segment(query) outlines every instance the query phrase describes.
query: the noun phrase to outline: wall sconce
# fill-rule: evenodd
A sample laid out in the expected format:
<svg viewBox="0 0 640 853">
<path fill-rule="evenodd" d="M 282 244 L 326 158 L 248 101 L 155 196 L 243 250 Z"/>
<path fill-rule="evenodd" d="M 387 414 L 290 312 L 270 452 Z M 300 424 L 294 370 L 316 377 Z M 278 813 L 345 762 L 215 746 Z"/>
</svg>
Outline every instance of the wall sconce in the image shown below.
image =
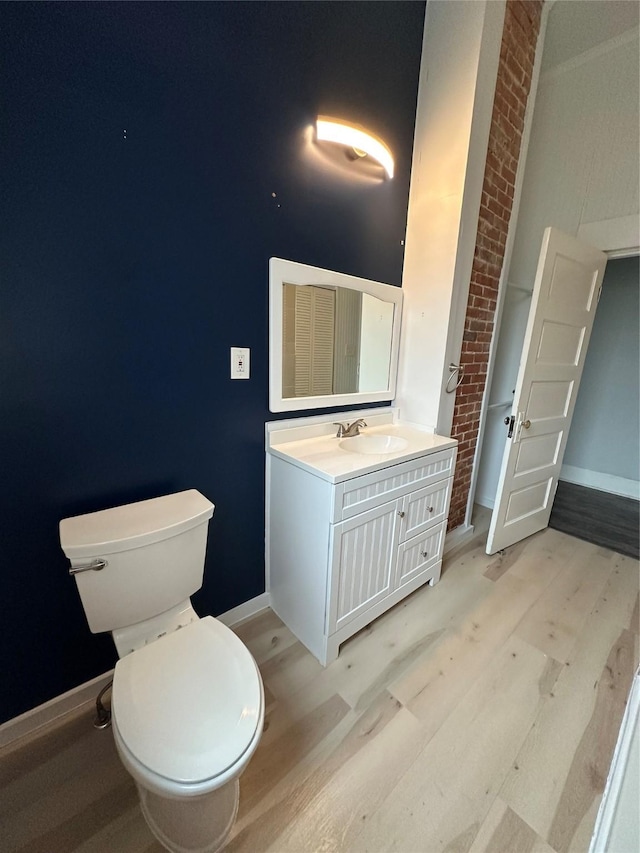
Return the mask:
<svg viewBox="0 0 640 853">
<path fill-rule="evenodd" d="M 394 160 L 390 150 L 381 140 L 360 127 L 326 116 L 318 116 L 316 123 L 316 137 L 318 141 L 334 143 L 345 146 L 350 149 L 354 157 L 363 157 L 368 155 L 382 166 L 389 178 L 393 178 L 394 172 Z"/>
</svg>

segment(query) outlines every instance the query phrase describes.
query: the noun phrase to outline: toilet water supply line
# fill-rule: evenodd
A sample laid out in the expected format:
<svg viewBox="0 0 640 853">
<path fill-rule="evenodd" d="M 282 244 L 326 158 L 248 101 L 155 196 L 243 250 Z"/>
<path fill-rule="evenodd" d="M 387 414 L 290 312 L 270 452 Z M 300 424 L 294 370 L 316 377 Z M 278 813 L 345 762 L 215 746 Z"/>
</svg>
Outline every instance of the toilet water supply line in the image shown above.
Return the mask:
<svg viewBox="0 0 640 853">
<path fill-rule="evenodd" d="M 94 721 L 94 728 L 102 730 L 111 726 L 111 709 L 105 707 L 102 701 L 104 694 L 111 689 L 114 680 L 110 680 L 102 689 L 99 693 L 96 700 L 96 717 Z"/>
</svg>

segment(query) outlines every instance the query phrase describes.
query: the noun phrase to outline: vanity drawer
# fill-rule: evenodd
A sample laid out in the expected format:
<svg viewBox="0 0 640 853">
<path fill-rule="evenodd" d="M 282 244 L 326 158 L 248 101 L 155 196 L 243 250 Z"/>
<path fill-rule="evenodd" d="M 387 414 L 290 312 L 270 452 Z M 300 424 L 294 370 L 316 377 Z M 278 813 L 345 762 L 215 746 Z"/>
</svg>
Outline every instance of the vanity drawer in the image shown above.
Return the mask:
<svg viewBox="0 0 640 853">
<path fill-rule="evenodd" d="M 426 533 L 401 544 L 399 548 L 396 585 L 397 589 L 410 582 L 423 573 L 427 573 L 441 562 L 446 526 L 446 520 L 434 528 L 430 528 Z M 438 566 L 437 574 L 439 578 L 440 571 Z"/>
<path fill-rule="evenodd" d="M 420 489 L 424 486 L 449 478 L 453 475 L 455 459 L 455 447 L 427 455 L 340 483 L 336 487 L 332 521 L 335 522 L 352 517 L 362 512 Z"/>
<path fill-rule="evenodd" d="M 416 536 L 446 519 L 451 491 L 453 478 L 449 478 L 444 481 L 440 481 L 434 484 L 410 493 L 403 498 L 401 503 L 399 541 L 403 542 Z"/>
</svg>

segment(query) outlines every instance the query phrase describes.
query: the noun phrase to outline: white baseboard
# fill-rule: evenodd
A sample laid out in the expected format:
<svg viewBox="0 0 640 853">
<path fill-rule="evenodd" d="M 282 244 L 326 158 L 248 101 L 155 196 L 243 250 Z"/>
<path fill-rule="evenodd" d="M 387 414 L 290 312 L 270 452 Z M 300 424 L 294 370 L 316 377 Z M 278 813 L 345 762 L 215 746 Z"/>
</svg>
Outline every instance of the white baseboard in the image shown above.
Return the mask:
<svg viewBox="0 0 640 853">
<path fill-rule="evenodd" d="M 32 735 L 45 726 L 49 725 L 64 716 L 94 703 L 99 692 L 113 677 L 113 670 L 106 672 L 0 725 L 0 749 L 28 735 Z M 258 596 L 218 616 L 219 620 L 229 627 L 237 624 L 267 608 L 269 604 L 269 594 L 265 592 Z"/>
<path fill-rule="evenodd" d="M 33 735 L 41 728 L 74 711 L 85 705 L 94 704 L 98 694 L 113 677 L 113 669 L 98 676 L 0 725 L 0 748 L 5 747 L 23 737 L 27 735 Z"/>
<path fill-rule="evenodd" d="M 614 494 L 632 498 L 640 501 L 640 483 L 639 481 L 593 471 L 568 465 L 562 465 L 559 479 L 575 484 Z"/>
<path fill-rule="evenodd" d="M 495 496 L 491 497 L 484 494 L 480 494 L 476 493 L 474 497 L 474 502 L 486 508 L 493 510 L 495 505 Z"/>
<path fill-rule="evenodd" d="M 470 524 L 463 524 L 446 534 L 443 554 L 444 552 L 445 555 L 472 538 L 474 531 L 474 526 Z"/>
<path fill-rule="evenodd" d="M 268 592 L 264 592 L 250 600 L 216 617 L 220 621 L 227 626 L 231 627 L 238 624 L 268 608 L 270 604 L 270 597 Z"/>
</svg>

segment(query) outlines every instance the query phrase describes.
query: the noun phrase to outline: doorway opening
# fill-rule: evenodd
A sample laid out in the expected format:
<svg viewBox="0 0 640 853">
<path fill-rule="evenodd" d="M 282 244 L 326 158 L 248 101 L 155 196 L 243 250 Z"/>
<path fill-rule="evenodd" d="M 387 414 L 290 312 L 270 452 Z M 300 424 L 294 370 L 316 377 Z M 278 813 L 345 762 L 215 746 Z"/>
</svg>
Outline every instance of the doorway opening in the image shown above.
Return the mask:
<svg viewBox="0 0 640 853">
<path fill-rule="evenodd" d="M 638 500 L 638 380 L 629 372 L 638 365 L 638 249 L 639 244 L 637 191 L 640 142 L 638 131 L 638 5 L 595 2 L 557 2 L 550 7 L 540 62 L 540 74 L 526 155 L 526 164 L 512 240 L 505 262 L 497 336 L 489 366 L 490 382 L 481 420 L 481 432 L 472 485 L 472 501 L 491 510 L 495 500 L 506 435 L 505 418 L 511 414 L 542 233 L 549 224 L 609 254 L 601 304 L 595 317 L 595 351 L 587 356 L 586 391 L 580 392 L 560 476 L 561 481 Z M 618 307 L 618 320 L 607 323 L 608 304 L 617 288 L 612 279 L 625 264 L 630 269 L 631 293 L 636 303 Z M 608 397 L 611 387 L 624 395 L 624 407 Z M 620 457 L 604 459 L 604 451 L 615 452 L 620 447 Z M 608 426 L 605 438 L 599 428 L 600 416 Z M 604 355 L 599 355 L 598 338 L 602 336 Z M 618 430 L 627 436 L 623 441 L 617 437 Z"/>
<path fill-rule="evenodd" d="M 640 256 L 609 260 L 603 282 L 601 299 L 597 311 L 559 479 L 557 511 L 553 512 L 550 525 L 562 530 L 632 556 L 637 556 L 639 515 L 640 445 L 639 389 L 640 385 Z M 487 407 L 487 419 L 479 466 L 475 502 L 487 510 L 493 510 L 507 433 L 503 419 L 510 411 L 529 310 L 529 302 L 519 291 L 507 292 L 490 398 L 498 403 Z M 593 514 L 593 523 L 585 524 L 585 515 Z"/>
</svg>

